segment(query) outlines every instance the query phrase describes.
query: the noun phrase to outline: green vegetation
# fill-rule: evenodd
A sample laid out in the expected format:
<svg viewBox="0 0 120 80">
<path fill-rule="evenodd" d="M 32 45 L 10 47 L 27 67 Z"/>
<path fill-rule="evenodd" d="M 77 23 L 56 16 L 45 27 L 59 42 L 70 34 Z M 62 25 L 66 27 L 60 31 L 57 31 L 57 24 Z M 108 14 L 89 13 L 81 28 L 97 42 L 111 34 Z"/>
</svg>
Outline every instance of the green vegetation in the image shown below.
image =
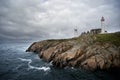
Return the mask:
<svg viewBox="0 0 120 80">
<path fill-rule="evenodd" d="M 47 46 L 49 41 L 49 44 L 54 44 L 52 43 L 57 42 L 58 43 L 71 41 L 76 42 L 79 44 L 83 43 L 84 42 L 91 42 L 95 43 L 96 42 L 100 42 L 102 44 L 106 43 L 110 43 L 116 45 L 116 46 L 120 46 L 120 32 L 116 32 L 118 33 L 113 33 L 101 34 L 97 34 L 91 35 L 93 34 L 87 34 L 77 37 L 66 39 L 51 39 L 47 40 L 46 39 L 47 43 L 46 42 Z"/>
<path fill-rule="evenodd" d="M 46 41 L 55 42 L 64 42 L 73 40 L 77 40 L 78 38 L 77 36 L 76 38 L 72 38 L 64 39 L 50 39 Z"/>
<path fill-rule="evenodd" d="M 117 46 L 120 46 L 120 32 L 118 32 L 116 33 L 103 34 L 97 34 L 96 37 L 97 37 L 96 41 L 103 43 L 111 43 Z"/>
</svg>

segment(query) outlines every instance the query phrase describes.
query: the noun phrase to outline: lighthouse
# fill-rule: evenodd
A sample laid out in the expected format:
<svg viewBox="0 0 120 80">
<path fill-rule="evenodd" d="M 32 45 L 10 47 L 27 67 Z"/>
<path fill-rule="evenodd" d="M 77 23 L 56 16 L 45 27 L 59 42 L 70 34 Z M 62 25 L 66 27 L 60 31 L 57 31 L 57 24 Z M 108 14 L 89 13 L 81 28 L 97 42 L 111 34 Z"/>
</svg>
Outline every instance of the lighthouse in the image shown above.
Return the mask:
<svg viewBox="0 0 120 80">
<path fill-rule="evenodd" d="M 105 29 L 104 22 L 105 20 L 103 16 L 101 19 L 101 33 L 104 34 L 105 33 Z"/>
</svg>

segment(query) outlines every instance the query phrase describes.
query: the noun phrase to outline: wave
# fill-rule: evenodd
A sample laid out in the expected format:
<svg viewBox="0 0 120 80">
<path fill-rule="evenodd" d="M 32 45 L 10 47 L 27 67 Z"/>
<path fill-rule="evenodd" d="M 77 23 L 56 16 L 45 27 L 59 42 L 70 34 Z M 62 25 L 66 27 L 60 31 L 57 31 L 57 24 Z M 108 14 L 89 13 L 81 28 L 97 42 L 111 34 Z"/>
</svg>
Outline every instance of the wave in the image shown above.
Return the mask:
<svg viewBox="0 0 120 80">
<path fill-rule="evenodd" d="M 17 58 L 20 59 L 22 61 L 26 61 L 31 63 L 32 61 L 33 60 L 29 59 Z"/>
<path fill-rule="evenodd" d="M 21 61 L 25 61 L 28 62 L 28 66 L 29 68 L 27 69 L 31 69 L 42 70 L 46 71 L 50 70 L 50 67 L 36 67 L 31 65 L 32 61 L 33 60 L 29 59 L 17 58 L 21 60 Z"/>
</svg>

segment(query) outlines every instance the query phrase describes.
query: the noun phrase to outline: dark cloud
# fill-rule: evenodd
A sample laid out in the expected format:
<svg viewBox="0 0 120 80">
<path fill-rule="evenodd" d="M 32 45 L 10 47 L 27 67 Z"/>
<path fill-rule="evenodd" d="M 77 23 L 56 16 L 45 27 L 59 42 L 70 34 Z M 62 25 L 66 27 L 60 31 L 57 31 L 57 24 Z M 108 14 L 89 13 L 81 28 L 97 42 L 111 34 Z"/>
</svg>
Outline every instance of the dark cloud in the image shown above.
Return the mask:
<svg viewBox="0 0 120 80">
<path fill-rule="evenodd" d="M 100 20 L 101 16 L 104 16 L 106 20 L 105 22 L 106 28 L 108 31 L 109 32 L 119 31 L 120 29 L 120 22 L 119 24 L 120 18 L 120 9 L 119 11 L 120 5 L 120 1 L 118 0 L 99 0 L 101 1 L 95 0 L 91 0 L 93 1 L 87 0 L 42 0 L 0 0 L 0 40 L 1 38 L 12 39 L 24 39 L 39 38 L 37 39 L 44 38 L 64 38 L 73 37 L 73 30 L 76 25 L 80 33 L 93 28 L 99 28 L 100 26 Z"/>
</svg>

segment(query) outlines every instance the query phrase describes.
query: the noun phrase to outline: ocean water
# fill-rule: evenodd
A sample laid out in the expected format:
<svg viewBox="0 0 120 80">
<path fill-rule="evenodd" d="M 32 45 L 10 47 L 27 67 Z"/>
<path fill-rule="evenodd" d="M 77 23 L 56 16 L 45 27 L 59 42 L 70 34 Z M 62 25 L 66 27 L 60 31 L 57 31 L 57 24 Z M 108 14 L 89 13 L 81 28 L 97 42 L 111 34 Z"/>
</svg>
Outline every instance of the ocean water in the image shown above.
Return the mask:
<svg viewBox="0 0 120 80">
<path fill-rule="evenodd" d="M 29 46 L 32 43 L 22 42 L 3 42 L 1 43 L 0 44 L 0 80 L 120 80 L 120 76 L 118 72 L 98 71 L 88 71 L 81 69 L 71 68 L 67 68 L 61 69 L 53 67 L 52 64 L 48 63 L 45 62 L 38 58 L 37 54 L 29 53 L 31 52 L 27 53 L 25 51 Z"/>
</svg>

